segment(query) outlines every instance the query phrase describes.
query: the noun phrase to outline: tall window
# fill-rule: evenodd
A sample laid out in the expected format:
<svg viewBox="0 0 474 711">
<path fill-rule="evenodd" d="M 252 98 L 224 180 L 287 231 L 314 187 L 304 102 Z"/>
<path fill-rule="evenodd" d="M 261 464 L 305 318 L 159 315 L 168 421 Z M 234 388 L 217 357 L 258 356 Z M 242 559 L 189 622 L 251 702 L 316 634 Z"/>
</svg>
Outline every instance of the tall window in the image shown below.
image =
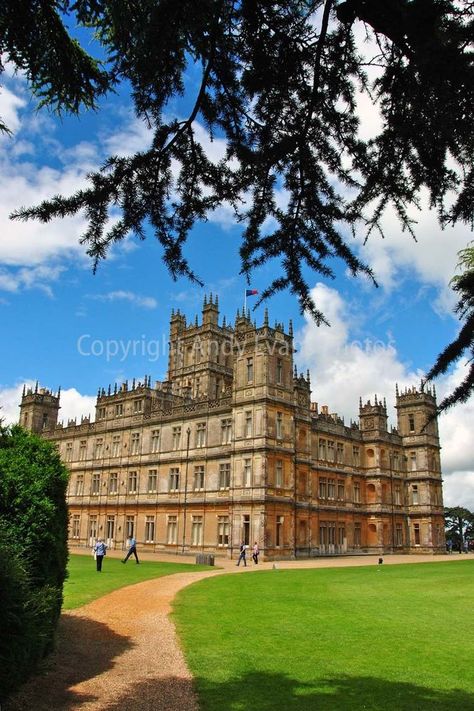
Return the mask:
<svg viewBox="0 0 474 711">
<path fill-rule="evenodd" d="M 160 446 L 160 430 L 158 429 L 154 429 L 151 433 L 151 453 L 155 453 L 159 452 Z"/>
<path fill-rule="evenodd" d="M 206 425 L 205 421 L 197 424 L 196 429 L 196 447 L 204 447 L 205 445 Z"/>
<path fill-rule="evenodd" d="M 179 489 L 179 481 L 180 473 L 179 468 L 171 468 L 169 474 L 169 491 L 171 492 L 178 491 Z"/>
<path fill-rule="evenodd" d="M 199 515 L 195 515 L 192 517 L 191 544 L 194 546 L 201 546 L 203 541 L 203 516 Z"/>
<path fill-rule="evenodd" d="M 397 505 L 401 505 L 401 488 L 400 484 L 396 484 L 394 488 L 394 503 Z"/>
<path fill-rule="evenodd" d="M 106 408 L 104 407 L 99 407 L 97 413 L 97 419 L 104 419 L 106 416 Z"/>
<path fill-rule="evenodd" d="M 137 493 L 138 485 L 138 476 L 136 471 L 130 471 L 128 475 L 128 485 L 127 490 L 129 494 L 132 494 Z"/>
<path fill-rule="evenodd" d="M 109 478 L 109 494 L 114 495 L 118 494 L 118 473 L 110 473 Z"/>
<path fill-rule="evenodd" d="M 123 415 L 123 403 L 117 403 L 115 406 L 115 416 L 118 417 L 122 415 Z"/>
<path fill-rule="evenodd" d="M 335 500 L 336 490 L 335 480 L 333 479 L 328 479 L 328 499 Z"/>
<path fill-rule="evenodd" d="M 327 451 L 328 461 L 332 463 L 336 462 L 335 455 L 335 445 L 334 441 L 330 440 L 328 440 L 327 445 Z"/>
<path fill-rule="evenodd" d="M 420 525 L 418 524 L 414 524 L 414 541 L 415 545 L 420 545 Z"/>
<path fill-rule="evenodd" d="M 157 491 L 157 470 L 155 469 L 150 469 L 148 473 L 148 482 L 147 489 L 148 493 L 153 493 Z"/>
<path fill-rule="evenodd" d="M 246 411 L 245 414 L 245 420 L 244 437 L 248 438 L 252 437 L 252 412 L 250 411 Z"/>
<path fill-rule="evenodd" d="M 221 444 L 229 444 L 231 441 L 231 424 L 232 422 L 230 418 L 225 419 L 221 420 Z"/>
<path fill-rule="evenodd" d="M 277 459 L 275 465 L 275 486 L 278 487 L 282 487 L 283 485 L 283 460 L 279 459 Z"/>
<path fill-rule="evenodd" d="M 403 546 L 403 535 L 402 524 L 398 523 L 396 524 L 395 539 L 395 544 L 398 548 L 399 547 Z"/>
<path fill-rule="evenodd" d="M 73 539 L 79 539 L 80 535 L 80 515 L 78 514 L 74 514 L 72 518 L 72 520 L 71 535 Z"/>
<path fill-rule="evenodd" d="M 283 366 L 282 359 L 277 359 L 276 368 L 276 383 L 278 384 L 282 384 L 283 380 Z"/>
<path fill-rule="evenodd" d="M 134 537 L 135 525 L 135 517 L 133 516 L 126 516 L 125 532 L 127 539 Z"/>
<path fill-rule="evenodd" d="M 337 445 L 337 455 L 336 453 L 337 459 L 337 463 L 342 464 L 344 463 L 344 447 L 343 443 L 338 442 Z"/>
<path fill-rule="evenodd" d="M 276 438 L 278 439 L 282 439 L 283 435 L 283 415 L 281 412 L 277 412 L 276 419 Z"/>
<path fill-rule="evenodd" d="M 100 473 L 94 473 L 92 474 L 91 485 L 91 494 L 94 495 L 99 495 L 100 493 L 100 487 L 101 477 Z"/>
<path fill-rule="evenodd" d="M 138 433 L 132 433 L 131 438 L 131 448 L 130 453 L 131 455 L 135 455 L 140 453 L 140 433 L 136 432 Z"/>
<path fill-rule="evenodd" d="M 118 457 L 120 454 L 120 435 L 114 435 L 112 440 L 111 455 L 113 457 Z"/>
<path fill-rule="evenodd" d="M 167 523 L 167 544 L 177 544 L 177 515 L 169 515 Z"/>
<path fill-rule="evenodd" d="M 244 459 L 243 478 L 243 487 L 250 487 L 252 484 L 252 460 L 249 458 Z"/>
<path fill-rule="evenodd" d="M 230 463 L 221 463 L 219 467 L 219 489 L 228 489 L 230 486 Z"/>
<path fill-rule="evenodd" d="M 326 460 L 326 440 L 324 439 L 319 439 L 319 460 Z"/>
<path fill-rule="evenodd" d="M 319 478 L 319 498 L 322 499 L 326 499 L 327 497 L 327 479 L 325 478 Z"/>
<path fill-rule="evenodd" d="M 95 449 L 94 454 L 95 458 L 100 458 L 103 456 L 103 452 L 104 442 L 103 438 L 97 438 L 95 442 Z"/>
<path fill-rule="evenodd" d="M 352 451 L 352 460 L 353 466 L 357 466 L 356 467 L 360 466 L 360 450 L 359 446 L 353 446 Z"/>
<path fill-rule="evenodd" d="M 198 465 L 194 467 L 194 485 L 193 487 L 195 491 L 199 491 L 204 489 L 204 465 Z"/>
<path fill-rule="evenodd" d="M 172 449 L 177 451 L 180 447 L 181 433 L 181 426 L 177 426 L 172 428 Z"/>
<path fill-rule="evenodd" d="M 283 544 L 283 534 L 284 516 L 280 515 L 276 517 L 276 547 L 281 547 Z"/>
<path fill-rule="evenodd" d="M 73 443 L 71 442 L 67 442 L 69 443 L 66 443 L 65 457 L 65 461 L 68 462 L 72 461 L 73 457 Z"/>
<path fill-rule="evenodd" d="M 97 538 L 98 528 L 98 522 L 97 515 L 91 515 L 89 518 L 89 535 L 91 539 L 95 539 Z"/>
<path fill-rule="evenodd" d="M 356 503 L 360 503 L 361 499 L 361 493 L 360 482 L 355 481 L 353 485 L 354 502 Z"/>
<path fill-rule="evenodd" d="M 254 368 L 253 357 L 249 357 L 248 359 L 247 357 L 247 382 L 249 383 L 253 381 L 254 373 Z"/>
<path fill-rule="evenodd" d="M 333 545 L 335 544 L 336 540 L 336 526 L 335 522 L 328 522 L 327 524 L 328 536 L 328 544 Z"/>
<path fill-rule="evenodd" d="M 355 523 L 354 526 L 354 547 L 360 547 L 361 545 L 361 524 L 359 523 Z"/>
<path fill-rule="evenodd" d="M 133 401 L 133 410 L 135 414 L 138 414 L 142 412 L 143 408 L 143 401 L 142 399 L 138 399 Z"/>
<path fill-rule="evenodd" d="M 153 543 L 155 539 L 155 517 L 148 515 L 145 520 L 145 542 L 149 543 Z"/>
<path fill-rule="evenodd" d="M 86 460 L 87 452 L 87 440 L 81 440 L 79 446 L 79 460 L 82 461 Z"/>
<path fill-rule="evenodd" d="M 412 451 L 411 453 L 410 451 L 410 460 L 409 458 L 410 464 L 410 470 L 412 471 L 416 471 L 417 469 L 417 458 L 416 451 Z"/>
<path fill-rule="evenodd" d="M 394 471 L 399 471 L 399 453 L 397 452 L 393 452 L 392 457 L 392 467 Z"/>
<path fill-rule="evenodd" d="M 412 488 L 412 504 L 414 505 L 418 505 L 419 503 L 419 496 L 418 487 L 417 485 L 413 485 Z"/>
<path fill-rule="evenodd" d="M 344 501 L 345 497 L 345 484 L 344 480 L 338 480 L 337 489 L 337 499 L 340 501 Z"/>
<path fill-rule="evenodd" d="M 339 526 L 338 529 L 338 533 L 337 542 L 339 546 L 340 546 L 344 545 L 345 537 L 345 527 L 343 526 Z"/>
<path fill-rule="evenodd" d="M 115 515 L 109 515 L 107 516 L 106 527 L 106 534 L 107 540 L 112 541 L 113 541 L 114 537 L 115 529 Z"/>
<path fill-rule="evenodd" d="M 78 474 L 76 478 L 75 495 L 78 496 L 82 496 L 84 492 L 84 475 L 82 474 Z"/>
<path fill-rule="evenodd" d="M 218 532 L 217 540 L 218 546 L 228 546 L 229 542 L 229 516 L 218 516 L 218 521 L 217 534 Z"/>
<path fill-rule="evenodd" d="M 242 539 L 245 545 L 249 545 L 250 543 L 250 515 L 247 514 L 243 516 L 243 526 Z"/>
<path fill-rule="evenodd" d="M 414 432 L 415 430 L 415 419 L 414 414 L 409 414 L 408 417 L 409 428 L 409 432 Z"/>
</svg>

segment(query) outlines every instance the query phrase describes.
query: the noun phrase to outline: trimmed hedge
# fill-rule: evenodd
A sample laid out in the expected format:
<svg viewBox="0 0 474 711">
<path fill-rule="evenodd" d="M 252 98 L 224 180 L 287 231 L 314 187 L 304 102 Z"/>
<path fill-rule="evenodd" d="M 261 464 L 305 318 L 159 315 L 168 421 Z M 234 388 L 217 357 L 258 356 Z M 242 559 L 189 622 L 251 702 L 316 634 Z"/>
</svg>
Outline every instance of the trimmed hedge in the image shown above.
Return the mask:
<svg viewBox="0 0 474 711">
<path fill-rule="evenodd" d="M 0 553 L 0 608 L 2 619 L 0 641 L 0 701 L 27 679 L 39 662 L 53 647 L 56 627 L 62 606 L 62 588 L 66 576 L 68 516 L 66 502 L 68 474 L 54 445 L 16 426 L 0 438 L 0 528 L 1 532 Z"/>
</svg>

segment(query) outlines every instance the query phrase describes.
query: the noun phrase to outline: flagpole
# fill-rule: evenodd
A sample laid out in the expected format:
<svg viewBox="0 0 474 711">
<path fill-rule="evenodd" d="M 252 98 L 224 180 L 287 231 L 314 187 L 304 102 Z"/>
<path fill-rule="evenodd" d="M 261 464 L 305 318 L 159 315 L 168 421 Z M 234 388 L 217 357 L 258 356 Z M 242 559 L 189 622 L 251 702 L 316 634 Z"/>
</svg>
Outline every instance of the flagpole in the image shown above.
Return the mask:
<svg viewBox="0 0 474 711">
<path fill-rule="evenodd" d="M 247 291 L 248 290 L 244 289 L 244 315 L 246 318 L 247 309 L 246 305 L 247 295 Z"/>
</svg>

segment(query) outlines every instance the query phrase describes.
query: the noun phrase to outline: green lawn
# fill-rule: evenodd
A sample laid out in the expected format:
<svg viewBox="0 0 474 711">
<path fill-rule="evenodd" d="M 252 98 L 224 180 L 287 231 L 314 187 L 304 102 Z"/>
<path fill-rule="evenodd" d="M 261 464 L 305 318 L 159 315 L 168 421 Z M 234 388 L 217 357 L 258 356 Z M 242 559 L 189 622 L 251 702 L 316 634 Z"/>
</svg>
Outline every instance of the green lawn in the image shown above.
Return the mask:
<svg viewBox="0 0 474 711">
<path fill-rule="evenodd" d="M 222 576 L 197 583 L 181 591 L 174 605 L 174 618 L 183 641 L 187 660 L 195 677 L 202 711 L 264 710 L 269 711 L 376 711 L 466 711 L 474 709 L 474 561 L 465 560 L 456 562 L 309 570 L 277 570 Z"/>
<path fill-rule="evenodd" d="M 141 561 L 140 565 L 136 565 L 135 561 L 129 561 L 124 566 L 118 558 L 105 557 L 101 574 L 97 573 L 92 555 L 77 555 L 71 554 L 68 566 L 69 576 L 64 585 L 64 600 L 63 609 L 71 609 L 79 607 L 116 589 L 154 578 L 185 571 L 190 572 L 209 569 L 205 566 L 201 566 L 190 564 L 180 564 L 164 562 Z"/>
</svg>

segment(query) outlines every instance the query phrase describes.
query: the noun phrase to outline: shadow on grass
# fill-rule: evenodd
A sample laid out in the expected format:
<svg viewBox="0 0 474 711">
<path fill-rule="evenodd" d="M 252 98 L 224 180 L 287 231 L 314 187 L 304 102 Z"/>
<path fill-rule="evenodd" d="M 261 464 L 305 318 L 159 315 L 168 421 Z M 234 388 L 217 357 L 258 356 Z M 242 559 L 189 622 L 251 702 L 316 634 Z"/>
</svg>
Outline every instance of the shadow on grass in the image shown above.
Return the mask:
<svg viewBox="0 0 474 711">
<path fill-rule="evenodd" d="M 99 696 L 93 694 L 81 694 L 72 690 L 75 685 L 94 678 L 112 667 L 116 658 L 133 646 L 133 642 L 127 637 L 112 632 L 106 625 L 78 616 L 71 616 L 66 613 L 62 615 L 60 620 L 55 651 L 42 662 L 35 676 L 28 680 L 22 688 L 3 705 L 2 711 L 29 711 L 74 710 L 80 708 L 82 703 L 95 701 Z"/>
</svg>

